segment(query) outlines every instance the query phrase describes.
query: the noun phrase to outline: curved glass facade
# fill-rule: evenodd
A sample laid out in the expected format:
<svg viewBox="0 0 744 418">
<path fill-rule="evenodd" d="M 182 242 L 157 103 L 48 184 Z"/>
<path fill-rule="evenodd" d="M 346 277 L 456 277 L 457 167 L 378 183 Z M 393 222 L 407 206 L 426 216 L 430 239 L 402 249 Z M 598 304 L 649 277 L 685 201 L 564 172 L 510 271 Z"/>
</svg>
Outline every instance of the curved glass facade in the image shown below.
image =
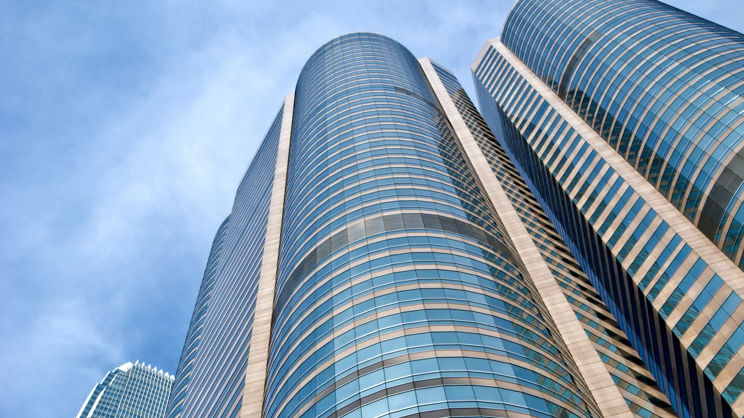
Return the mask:
<svg viewBox="0 0 744 418">
<path fill-rule="evenodd" d="M 407 416 L 422 413 L 465 415 L 501 415 L 508 411 L 538 416 L 597 416 L 597 410 L 542 305 L 452 134 L 451 128 L 443 117 L 415 58 L 397 42 L 375 34 L 350 34 L 328 42 L 311 57 L 302 72 L 296 89 L 282 234 L 264 412 L 268 416 Z"/>
<path fill-rule="evenodd" d="M 504 26 L 502 42 L 673 204 L 740 267 L 744 265 L 744 35 L 658 2 L 650 0 L 522 0 L 515 5 Z"/>
<path fill-rule="evenodd" d="M 174 377 L 149 365 L 137 362 L 133 364 L 128 362 L 109 372 L 100 383 L 95 386 L 84 403 L 76 418 L 114 418 L 145 417 L 158 418 L 164 416 L 174 381 Z"/>
</svg>

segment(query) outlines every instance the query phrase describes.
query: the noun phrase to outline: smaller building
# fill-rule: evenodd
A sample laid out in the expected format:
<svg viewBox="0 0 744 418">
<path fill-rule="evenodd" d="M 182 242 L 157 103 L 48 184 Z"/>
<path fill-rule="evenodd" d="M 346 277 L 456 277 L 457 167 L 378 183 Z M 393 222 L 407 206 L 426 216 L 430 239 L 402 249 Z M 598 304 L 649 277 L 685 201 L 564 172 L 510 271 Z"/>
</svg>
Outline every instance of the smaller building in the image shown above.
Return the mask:
<svg viewBox="0 0 744 418">
<path fill-rule="evenodd" d="M 174 380 L 172 375 L 149 365 L 137 362 L 133 363 L 128 362 L 108 372 L 101 382 L 95 385 L 78 414 L 76 418 L 159 418 L 164 416 L 168 400 Z"/>
</svg>

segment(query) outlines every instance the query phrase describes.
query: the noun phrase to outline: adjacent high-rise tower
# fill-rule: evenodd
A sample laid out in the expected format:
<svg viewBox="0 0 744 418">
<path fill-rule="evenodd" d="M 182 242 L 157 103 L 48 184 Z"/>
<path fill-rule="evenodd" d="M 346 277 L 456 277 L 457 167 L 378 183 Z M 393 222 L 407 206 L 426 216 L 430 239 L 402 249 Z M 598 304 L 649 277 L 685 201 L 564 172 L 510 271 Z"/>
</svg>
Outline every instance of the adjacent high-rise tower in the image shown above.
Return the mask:
<svg viewBox="0 0 744 418">
<path fill-rule="evenodd" d="M 499 143 L 532 190 L 625 333 L 681 416 L 744 415 L 744 303 L 744 277 L 742 256 L 744 241 L 744 35 L 653 0 L 521 0 L 515 5 L 505 23 L 501 39 L 488 40 L 472 68 L 483 115 Z"/>
<path fill-rule="evenodd" d="M 167 404 L 174 380 L 173 376 L 156 368 L 138 362 L 134 363 L 128 362 L 110 371 L 101 382 L 94 387 L 77 415 L 78 418 L 162 418 L 165 414 Z"/>
</svg>

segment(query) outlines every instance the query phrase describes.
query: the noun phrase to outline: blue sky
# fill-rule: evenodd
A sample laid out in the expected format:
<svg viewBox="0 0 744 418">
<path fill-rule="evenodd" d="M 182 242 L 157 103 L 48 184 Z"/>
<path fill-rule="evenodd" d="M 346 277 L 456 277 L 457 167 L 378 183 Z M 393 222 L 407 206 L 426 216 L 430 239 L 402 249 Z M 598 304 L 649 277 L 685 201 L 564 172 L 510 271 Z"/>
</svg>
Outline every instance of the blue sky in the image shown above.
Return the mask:
<svg viewBox="0 0 744 418">
<path fill-rule="evenodd" d="M 373 31 L 396 38 L 418 56 L 429 56 L 453 70 L 472 93 L 469 67 L 485 40 L 498 35 L 512 1 L 322 1 L 290 3 L 218 0 L 207 2 L 66 2 L 6 1 L 0 3 L 0 336 L 0 417 L 74 416 L 93 385 L 110 369 L 127 361 L 141 360 L 174 373 L 214 231 L 229 211 L 236 186 L 284 96 L 292 91 L 301 67 L 312 52 L 329 39 L 352 31 Z M 739 0 L 698 1 L 676 0 L 669 3 L 744 32 L 744 11 Z"/>
</svg>

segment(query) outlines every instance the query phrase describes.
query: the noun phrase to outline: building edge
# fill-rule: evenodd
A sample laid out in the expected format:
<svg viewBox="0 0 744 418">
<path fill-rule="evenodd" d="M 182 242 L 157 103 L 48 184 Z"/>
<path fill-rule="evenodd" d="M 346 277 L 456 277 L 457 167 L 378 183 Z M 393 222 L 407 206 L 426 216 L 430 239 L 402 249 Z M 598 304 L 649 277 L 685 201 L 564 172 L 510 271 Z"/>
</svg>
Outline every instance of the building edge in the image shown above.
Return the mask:
<svg viewBox="0 0 744 418">
<path fill-rule="evenodd" d="M 290 143 L 294 104 L 294 94 L 285 96 L 279 140 L 264 245 L 261 268 L 254 312 L 254 319 L 251 336 L 251 346 L 244 376 L 244 386 L 242 392 L 242 402 L 238 417 L 260 417 L 263 413 L 267 367 L 271 337 L 271 330 L 281 235 Z"/>
<path fill-rule="evenodd" d="M 176 376 L 163 370 L 146 363 L 137 361 L 133 363 L 129 361 L 107 372 L 103 379 L 92 388 L 75 417 L 80 418 L 96 417 L 106 412 L 96 410 L 102 402 L 108 402 L 110 407 L 111 398 L 116 399 L 116 408 L 114 415 L 119 416 L 119 410 L 123 402 L 129 402 L 131 407 L 131 402 L 138 402 L 135 406 L 140 407 L 144 406 L 152 408 L 158 408 L 162 413 L 158 416 L 158 411 L 154 411 L 156 417 L 164 416 L 170 394 Z M 136 390 L 132 390 L 129 385 L 130 379 L 129 373 L 134 373 L 138 371 L 146 373 L 156 382 L 149 380 L 145 382 L 140 381 Z M 163 394 L 164 402 L 157 404 L 142 398 L 151 392 L 162 389 L 159 385 L 164 382 L 167 387 Z M 117 388 L 114 384 L 118 384 L 124 379 L 124 386 Z M 149 390 L 143 395 L 142 387 L 143 383 Z M 135 395 L 136 399 L 130 399 Z"/>
</svg>

